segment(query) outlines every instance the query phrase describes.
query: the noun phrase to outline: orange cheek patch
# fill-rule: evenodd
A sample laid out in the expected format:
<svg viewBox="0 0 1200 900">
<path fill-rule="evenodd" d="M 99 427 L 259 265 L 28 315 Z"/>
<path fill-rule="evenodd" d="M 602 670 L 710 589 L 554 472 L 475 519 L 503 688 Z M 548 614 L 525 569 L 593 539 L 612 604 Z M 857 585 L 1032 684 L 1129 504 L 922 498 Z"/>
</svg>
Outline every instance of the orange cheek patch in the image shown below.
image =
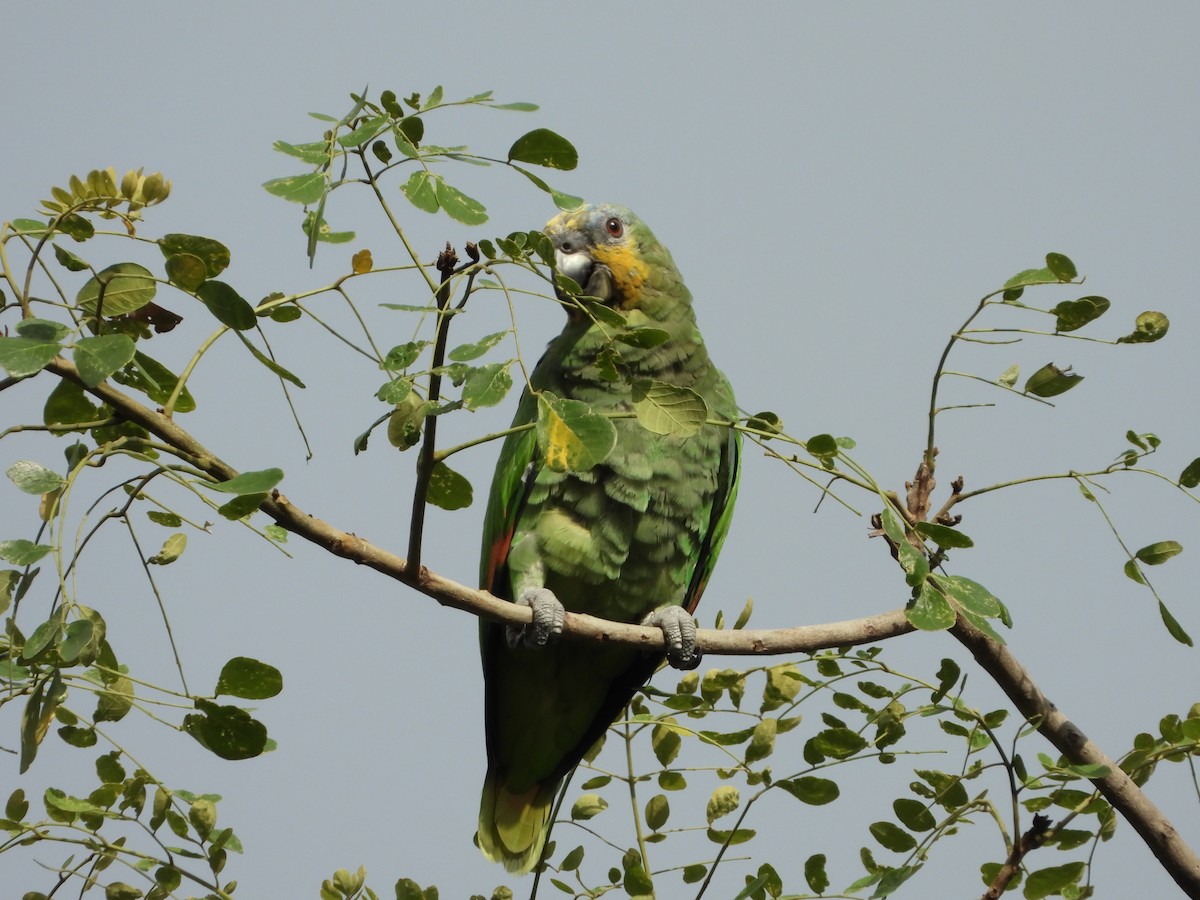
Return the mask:
<svg viewBox="0 0 1200 900">
<path fill-rule="evenodd" d="M 615 287 L 627 303 L 635 303 L 647 277 L 647 268 L 628 246 L 596 247 L 592 255 L 596 261 L 605 265 L 611 270 Z"/>
</svg>

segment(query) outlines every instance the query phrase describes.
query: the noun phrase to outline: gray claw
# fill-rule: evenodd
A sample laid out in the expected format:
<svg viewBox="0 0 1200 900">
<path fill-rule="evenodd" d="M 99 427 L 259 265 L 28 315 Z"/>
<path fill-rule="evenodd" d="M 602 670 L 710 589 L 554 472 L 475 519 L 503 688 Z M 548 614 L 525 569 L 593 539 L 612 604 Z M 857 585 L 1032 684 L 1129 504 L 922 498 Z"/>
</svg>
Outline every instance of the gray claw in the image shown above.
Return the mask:
<svg viewBox="0 0 1200 900">
<path fill-rule="evenodd" d="M 643 625 L 659 627 L 663 631 L 668 661 L 673 668 L 688 670 L 697 668 L 701 660 L 701 655 L 696 646 L 697 640 L 697 630 L 695 621 L 685 609 L 679 606 L 670 605 L 659 608 L 650 614 L 642 621 Z"/>
<path fill-rule="evenodd" d="M 564 621 L 565 609 L 551 590 L 543 588 L 526 588 L 516 602 L 518 605 L 531 607 L 533 619 L 528 625 L 520 627 L 509 626 L 506 630 L 506 638 L 510 648 L 520 644 L 536 647 L 544 646 L 552 639 L 562 633 Z"/>
</svg>

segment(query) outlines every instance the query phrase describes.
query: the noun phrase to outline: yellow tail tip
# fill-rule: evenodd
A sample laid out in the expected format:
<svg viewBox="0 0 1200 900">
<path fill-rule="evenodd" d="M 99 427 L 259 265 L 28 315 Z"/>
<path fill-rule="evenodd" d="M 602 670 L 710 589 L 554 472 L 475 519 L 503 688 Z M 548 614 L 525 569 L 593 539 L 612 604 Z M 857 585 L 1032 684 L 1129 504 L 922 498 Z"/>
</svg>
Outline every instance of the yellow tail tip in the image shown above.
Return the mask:
<svg viewBox="0 0 1200 900">
<path fill-rule="evenodd" d="M 507 871 L 518 874 L 531 872 L 540 860 L 550 829 L 553 802 L 558 784 L 537 784 L 521 793 L 510 792 L 494 773 L 489 772 L 484 784 L 482 796 L 477 841 L 482 854 L 491 861 L 502 863 Z"/>
</svg>

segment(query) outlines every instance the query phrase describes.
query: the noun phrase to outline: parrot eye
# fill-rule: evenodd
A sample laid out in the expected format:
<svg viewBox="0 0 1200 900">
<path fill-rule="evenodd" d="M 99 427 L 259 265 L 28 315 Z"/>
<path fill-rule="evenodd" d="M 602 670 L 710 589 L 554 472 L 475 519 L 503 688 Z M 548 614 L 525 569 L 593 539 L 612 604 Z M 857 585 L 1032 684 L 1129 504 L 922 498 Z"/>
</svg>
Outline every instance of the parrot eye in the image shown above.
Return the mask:
<svg viewBox="0 0 1200 900">
<path fill-rule="evenodd" d="M 613 237 L 622 237 L 624 229 L 622 221 L 617 217 L 609 217 L 605 224 L 606 229 L 609 235 Z"/>
</svg>

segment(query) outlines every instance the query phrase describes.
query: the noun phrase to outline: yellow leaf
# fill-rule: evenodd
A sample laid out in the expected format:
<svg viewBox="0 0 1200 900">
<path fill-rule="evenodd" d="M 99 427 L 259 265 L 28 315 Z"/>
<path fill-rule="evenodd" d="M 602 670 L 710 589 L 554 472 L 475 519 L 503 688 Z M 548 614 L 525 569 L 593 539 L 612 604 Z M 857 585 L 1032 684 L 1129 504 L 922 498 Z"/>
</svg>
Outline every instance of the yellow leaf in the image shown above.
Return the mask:
<svg viewBox="0 0 1200 900">
<path fill-rule="evenodd" d="M 354 254 L 352 258 L 352 269 L 355 274 L 364 274 L 370 272 L 373 267 L 373 261 L 371 253 L 369 249 L 363 249 Z"/>
</svg>

